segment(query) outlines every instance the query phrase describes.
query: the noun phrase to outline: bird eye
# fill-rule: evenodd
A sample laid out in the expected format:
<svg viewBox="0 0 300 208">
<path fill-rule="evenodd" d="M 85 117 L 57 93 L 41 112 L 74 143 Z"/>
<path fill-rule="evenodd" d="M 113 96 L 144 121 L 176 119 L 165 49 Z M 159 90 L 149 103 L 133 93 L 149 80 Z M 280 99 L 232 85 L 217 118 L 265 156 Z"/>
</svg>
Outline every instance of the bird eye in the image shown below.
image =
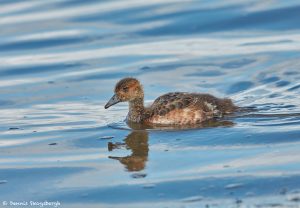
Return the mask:
<svg viewBox="0 0 300 208">
<path fill-rule="evenodd" d="M 128 92 L 128 87 L 124 87 L 121 89 L 125 92 Z"/>
</svg>

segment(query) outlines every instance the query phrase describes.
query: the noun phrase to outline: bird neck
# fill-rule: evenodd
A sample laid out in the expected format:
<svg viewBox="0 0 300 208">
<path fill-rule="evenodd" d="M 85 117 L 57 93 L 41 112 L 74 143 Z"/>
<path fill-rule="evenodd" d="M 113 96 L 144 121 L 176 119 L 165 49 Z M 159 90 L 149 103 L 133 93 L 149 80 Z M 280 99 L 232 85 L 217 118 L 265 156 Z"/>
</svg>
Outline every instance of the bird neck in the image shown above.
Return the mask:
<svg viewBox="0 0 300 208">
<path fill-rule="evenodd" d="M 142 96 L 141 98 L 137 98 L 133 100 L 129 101 L 129 112 L 127 118 L 129 121 L 134 122 L 141 122 L 143 117 L 144 111 L 144 99 Z"/>
</svg>

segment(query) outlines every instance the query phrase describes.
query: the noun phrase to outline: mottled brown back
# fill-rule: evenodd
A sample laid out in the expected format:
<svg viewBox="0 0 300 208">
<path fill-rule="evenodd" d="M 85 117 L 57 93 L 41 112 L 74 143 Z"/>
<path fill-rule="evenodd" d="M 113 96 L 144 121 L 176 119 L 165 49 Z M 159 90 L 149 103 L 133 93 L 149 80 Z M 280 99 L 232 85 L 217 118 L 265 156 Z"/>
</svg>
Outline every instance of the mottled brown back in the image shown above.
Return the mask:
<svg viewBox="0 0 300 208">
<path fill-rule="evenodd" d="M 188 115 L 182 111 L 183 109 L 186 113 L 188 110 L 191 116 L 193 112 L 198 113 L 198 117 L 202 117 L 198 120 L 201 121 L 206 120 L 215 117 L 220 117 L 225 114 L 233 112 L 236 108 L 230 99 L 219 99 L 211 95 L 207 94 L 191 93 L 176 92 L 172 93 L 168 93 L 157 98 L 153 103 L 146 111 L 145 115 L 145 119 L 155 120 L 155 119 L 164 117 L 168 118 L 181 117 Z M 190 123 L 195 121 L 188 122 L 188 118 L 180 118 L 179 120 L 183 120 L 185 122 Z M 176 118 L 177 122 L 178 118 Z"/>
<path fill-rule="evenodd" d="M 205 110 L 203 111 L 208 111 L 210 110 L 205 103 L 205 102 L 211 104 L 217 108 L 221 113 L 229 113 L 233 111 L 234 111 L 235 107 L 230 99 L 219 99 L 211 95 L 207 94 L 191 93 L 175 92 L 173 93 L 168 93 L 157 98 L 153 103 L 150 108 L 153 112 L 154 113 L 162 116 L 171 111 L 175 109 L 182 109 L 193 106 L 195 107 L 199 107 L 200 108 Z"/>
</svg>

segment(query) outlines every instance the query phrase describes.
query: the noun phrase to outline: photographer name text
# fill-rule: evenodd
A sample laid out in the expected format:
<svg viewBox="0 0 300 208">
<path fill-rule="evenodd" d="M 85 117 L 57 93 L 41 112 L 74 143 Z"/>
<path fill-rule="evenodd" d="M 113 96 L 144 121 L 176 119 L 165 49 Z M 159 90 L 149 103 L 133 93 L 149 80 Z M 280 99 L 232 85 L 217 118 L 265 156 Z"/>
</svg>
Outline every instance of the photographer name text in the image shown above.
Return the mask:
<svg viewBox="0 0 300 208">
<path fill-rule="evenodd" d="M 56 208 L 60 206 L 62 204 L 58 201 L 2 201 L 2 205 L 5 206 L 14 206 L 18 207 L 18 206 L 22 207 L 26 206 L 31 207 L 52 207 Z"/>
</svg>

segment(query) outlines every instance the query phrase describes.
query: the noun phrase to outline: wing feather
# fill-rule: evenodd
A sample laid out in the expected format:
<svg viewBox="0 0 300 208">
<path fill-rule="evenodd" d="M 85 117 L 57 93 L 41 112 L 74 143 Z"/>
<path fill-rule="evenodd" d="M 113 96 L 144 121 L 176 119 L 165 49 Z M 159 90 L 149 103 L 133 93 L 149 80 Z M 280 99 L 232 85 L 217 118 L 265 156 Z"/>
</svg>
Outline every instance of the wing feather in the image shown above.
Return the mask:
<svg viewBox="0 0 300 208">
<path fill-rule="evenodd" d="M 156 114 L 162 116 L 168 113 L 173 110 L 186 108 L 186 107 L 190 106 L 195 98 L 194 98 L 190 95 L 192 94 L 175 92 L 176 93 L 169 93 L 161 96 L 156 99 L 151 106 L 152 111 Z"/>
</svg>

